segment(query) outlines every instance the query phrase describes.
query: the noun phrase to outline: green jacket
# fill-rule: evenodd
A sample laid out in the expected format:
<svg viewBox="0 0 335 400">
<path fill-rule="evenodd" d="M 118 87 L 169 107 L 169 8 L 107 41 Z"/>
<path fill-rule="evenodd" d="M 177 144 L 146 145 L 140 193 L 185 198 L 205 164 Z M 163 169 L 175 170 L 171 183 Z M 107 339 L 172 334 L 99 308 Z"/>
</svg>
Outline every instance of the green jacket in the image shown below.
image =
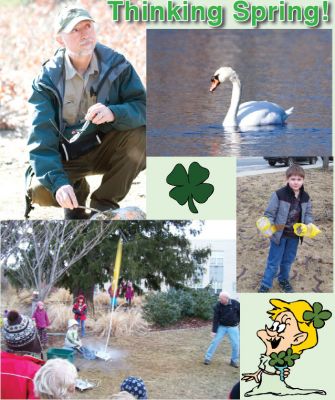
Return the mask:
<svg viewBox="0 0 335 400">
<path fill-rule="evenodd" d="M 32 127 L 28 141 L 28 146 L 32 170 L 41 184 L 54 193 L 62 186 L 71 183 L 63 167 L 61 154 L 59 149 L 61 136 L 57 130 L 64 132 L 65 124 L 62 118 L 62 112 L 65 76 L 64 59 L 65 48 L 61 48 L 56 53 L 54 57 L 43 65 L 40 75 L 34 81 L 32 86 L 33 92 L 29 100 L 34 108 Z M 95 50 L 99 65 L 99 78 L 91 89 L 96 94 L 98 103 L 104 104 L 110 108 L 115 116 L 115 121 L 111 123 L 106 123 L 99 126 L 99 131 L 105 133 L 115 130 L 123 131 L 146 125 L 145 117 L 146 97 L 145 90 L 136 72 L 130 63 L 120 54 L 101 44 L 97 43 Z"/>
</svg>

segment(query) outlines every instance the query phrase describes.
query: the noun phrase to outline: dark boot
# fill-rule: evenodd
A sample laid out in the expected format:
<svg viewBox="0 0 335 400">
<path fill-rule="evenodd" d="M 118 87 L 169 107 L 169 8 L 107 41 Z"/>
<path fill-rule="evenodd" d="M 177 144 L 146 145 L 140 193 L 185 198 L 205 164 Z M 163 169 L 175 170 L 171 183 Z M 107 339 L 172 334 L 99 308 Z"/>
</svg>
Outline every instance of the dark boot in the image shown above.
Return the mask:
<svg viewBox="0 0 335 400">
<path fill-rule="evenodd" d="M 64 209 L 64 219 L 67 220 L 80 220 L 89 219 L 91 215 L 88 213 L 86 213 L 86 210 L 81 208 L 77 208 L 72 210 L 70 209 Z"/>
</svg>

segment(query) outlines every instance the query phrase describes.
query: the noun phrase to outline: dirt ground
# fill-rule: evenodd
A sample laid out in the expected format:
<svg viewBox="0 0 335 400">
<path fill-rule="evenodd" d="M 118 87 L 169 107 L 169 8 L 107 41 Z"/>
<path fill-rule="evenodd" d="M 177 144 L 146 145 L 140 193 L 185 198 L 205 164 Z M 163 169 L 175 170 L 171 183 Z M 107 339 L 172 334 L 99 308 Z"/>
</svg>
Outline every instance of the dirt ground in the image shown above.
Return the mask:
<svg viewBox="0 0 335 400">
<path fill-rule="evenodd" d="M 75 398 L 80 399 L 91 399 L 108 398 L 113 394 L 119 392 L 119 386 L 126 377 L 131 375 L 141 377 L 147 386 L 148 394 L 150 399 L 225 399 L 231 388 L 239 378 L 239 370 L 229 366 L 230 358 L 230 344 L 226 337 L 217 350 L 211 365 L 207 366 L 203 364 L 204 354 L 210 342 L 210 336 L 211 324 L 204 327 L 193 329 L 182 329 L 166 331 L 154 331 L 142 336 L 131 336 L 111 339 L 109 349 L 112 355 L 112 360 L 107 362 L 100 360 L 88 361 L 78 356 L 75 360 L 75 365 L 80 368 L 79 377 L 99 384 L 94 389 L 76 393 Z M 93 338 L 88 335 L 83 341 L 83 345 L 98 347 L 103 347 L 105 343 L 104 339 Z M 62 346 L 62 339 L 58 338 L 59 345 Z M 57 344 L 53 339 L 53 347 Z"/>
<path fill-rule="evenodd" d="M 332 292 L 333 287 L 333 172 L 332 167 L 330 171 L 324 172 L 320 169 L 306 170 L 305 189 L 310 195 L 312 200 L 314 220 L 315 224 L 321 229 L 321 233 L 315 239 L 304 239 L 303 244 L 299 246 L 297 258 L 292 267 L 290 280 L 295 292 Z M 270 198 L 271 193 L 285 185 L 285 177 L 284 172 L 237 178 L 237 287 L 238 292 L 256 292 L 262 278 L 268 253 L 269 240 L 261 236 L 258 232 L 255 224 L 257 219 L 262 216 Z M 272 291 L 276 293 L 280 291 L 277 281 L 275 279 Z"/>
<path fill-rule="evenodd" d="M 28 165 L 28 156 L 26 148 L 26 138 L 16 137 L 15 132 L 6 131 L 0 131 L 0 163 L 2 167 L 0 169 L 0 181 L 2 196 L 2 201 L 0 207 L 0 220 L 7 220 L 11 219 L 15 220 L 24 219 L 25 201 L 25 194 L 24 175 Z M 120 204 L 121 207 L 134 206 L 139 207 L 142 211 L 146 212 L 146 174 L 143 170 L 133 183 L 130 191 L 126 197 Z M 41 207 L 37 206 L 30 212 L 30 219 L 63 219 L 63 209 L 55 207 Z M 102 176 L 93 176 L 88 178 L 91 189 L 91 194 L 98 186 Z"/>
</svg>

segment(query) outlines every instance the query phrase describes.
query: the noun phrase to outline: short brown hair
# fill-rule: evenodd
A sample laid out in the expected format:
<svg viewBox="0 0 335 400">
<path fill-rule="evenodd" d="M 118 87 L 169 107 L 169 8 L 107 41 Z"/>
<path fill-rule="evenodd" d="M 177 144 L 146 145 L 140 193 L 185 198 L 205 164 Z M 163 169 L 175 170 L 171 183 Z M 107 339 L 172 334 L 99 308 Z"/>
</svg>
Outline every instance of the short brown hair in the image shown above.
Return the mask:
<svg viewBox="0 0 335 400">
<path fill-rule="evenodd" d="M 305 173 L 304 169 L 300 166 L 296 164 L 292 164 L 286 171 L 286 178 L 288 179 L 292 176 L 299 176 L 303 178 L 305 178 Z"/>
</svg>

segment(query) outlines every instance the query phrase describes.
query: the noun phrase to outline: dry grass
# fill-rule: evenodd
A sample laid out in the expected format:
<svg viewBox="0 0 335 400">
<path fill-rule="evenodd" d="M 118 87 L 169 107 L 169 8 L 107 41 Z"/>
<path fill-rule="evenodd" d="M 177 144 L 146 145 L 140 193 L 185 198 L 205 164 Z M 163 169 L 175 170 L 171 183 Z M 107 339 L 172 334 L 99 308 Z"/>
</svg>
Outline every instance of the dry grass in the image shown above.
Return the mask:
<svg viewBox="0 0 335 400">
<path fill-rule="evenodd" d="M 70 290 L 68 290 L 64 288 L 59 288 L 52 292 L 46 300 L 46 304 L 59 303 L 72 303 L 73 299 L 73 297 L 69 291 Z"/>
<path fill-rule="evenodd" d="M 314 239 L 305 239 L 303 244 L 299 246 L 297 258 L 292 267 L 291 274 L 291 282 L 296 292 L 331 292 L 333 288 L 333 177 L 332 171 L 324 172 L 320 169 L 306 170 L 305 186 L 312 199 L 315 224 L 321 229 L 322 233 Z M 237 178 L 237 187 L 238 204 L 237 213 L 237 280 L 239 292 L 256 292 L 262 278 L 268 253 L 269 241 L 260 235 L 257 231 L 255 222 L 263 213 L 268 203 L 271 193 L 285 185 L 284 172 Z M 275 281 L 273 291 L 277 292 L 281 291 Z"/>
<path fill-rule="evenodd" d="M 125 311 L 123 309 L 117 308 L 114 312 L 112 316 L 112 336 L 119 337 L 133 335 L 134 333 L 141 334 L 146 333 L 148 329 L 148 323 L 143 319 L 140 311 L 132 309 Z M 101 337 L 106 337 L 108 333 L 110 322 L 110 312 L 101 314 L 96 318 L 96 321 L 88 321 L 88 327 L 91 327 L 93 333 Z"/>
<path fill-rule="evenodd" d="M 56 303 L 58 304 L 51 304 L 46 308 L 51 325 L 50 328 L 58 332 L 66 331 L 67 327 L 68 320 L 74 318 L 74 314 L 72 312 L 72 307 L 67 304 L 62 304 Z"/>
<path fill-rule="evenodd" d="M 94 306 L 97 308 L 106 306 L 110 306 L 110 297 L 108 293 L 100 293 L 94 296 Z"/>
<path fill-rule="evenodd" d="M 138 376 L 143 379 L 147 387 L 149 399 L 226 399 L 231 388 L 239 378 L 239 370 L 229 366 L 231 350 L 227 336 L 217 349 L 211 365 L 206 367 L 203 363 L 203 358 L 210 341 L 210 326 L 200 328 L 150 332 L 142 337 L 132 336 L 111 338 L 108 349 L 112 355 L 112 359 L 109 363 L 99 360 L 87 361 L 77 356 L 74 364 L 80 368 L 79 376 L 84 379 L 101 381 L 99 386 L 90 391 L 76 392 L 75 399 L 107 399 L 113 394 L 119 392 L 121 382 L 129 375 Z M 88 337 L 83 339 L 84 346 L 103 348 L 106 342 L 95 337 L 94 342 Z M 62 346 L 62 340 L 58 339 Z"/>
</svg>

